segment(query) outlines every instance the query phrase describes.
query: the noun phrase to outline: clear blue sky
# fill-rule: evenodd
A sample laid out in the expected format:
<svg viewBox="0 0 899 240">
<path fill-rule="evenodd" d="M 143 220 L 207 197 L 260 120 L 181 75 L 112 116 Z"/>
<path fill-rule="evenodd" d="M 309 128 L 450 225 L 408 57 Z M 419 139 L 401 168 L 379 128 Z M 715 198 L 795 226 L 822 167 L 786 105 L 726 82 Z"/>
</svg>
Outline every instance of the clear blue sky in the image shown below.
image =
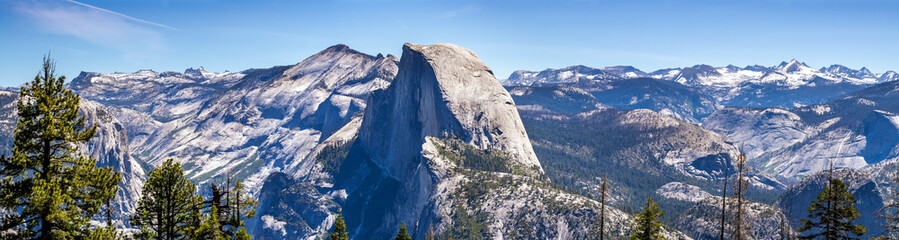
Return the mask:
<svg viewBox="0 0 899 240">
<path fill-rule="evenodd" d="M 688 0 L 682 1 L 301 1 L 275 0 L 239 1 L 189 0 L 123 0 L 111 1 L 89 0 L 0 0 L 0 86 L 17 86 L 33 78 L 39 67 L 41 56 L 51 50 L 58 63 L 58 73 L 74 78 L 81 71 L 108 72 L 133 72 L 140 69 L 181 72 L 186 68 L 204 66 L 208 71 L 241 70 L 293 64 L 329 46 L 341 43 L 368 54 L 387 53 L 398 55 L 404 42 L 423 44 L 447 42 L 473 49 L 500 79 L 519 69 L 536 70 L 581 64 L 591 66 L 632 65 L 645 71 L 704 63 L 718 66 L 755 64 L 772 65 L 795 58 L 817 67 L 838 63 L 854 68 L 865 66 L 875 72 L 899 69 L 899 1 L 833 0 L 723 1 Z"/>
</svg>

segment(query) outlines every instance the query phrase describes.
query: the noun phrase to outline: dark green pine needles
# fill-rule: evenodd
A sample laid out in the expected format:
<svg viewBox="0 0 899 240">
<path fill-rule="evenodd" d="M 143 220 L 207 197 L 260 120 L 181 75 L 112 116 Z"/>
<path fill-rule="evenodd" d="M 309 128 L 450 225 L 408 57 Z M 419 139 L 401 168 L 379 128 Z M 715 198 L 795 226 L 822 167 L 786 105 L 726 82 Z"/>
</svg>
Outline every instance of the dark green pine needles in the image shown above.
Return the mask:
<svg viewBox="0 0 899 240">
<path fill-rule="evenodd" d="M 801 219 L 802 225 L 798 230 L 802 232 L 812 231 L 810 234 L 799 237 L 803 239 L 815 239 L 819 238 L 830 239 L 860 239 L 849 234 L 860 236 L 866 233 L 867 229 L 860 224 L 853 224 L 853 220 L 857 219 L 861 215 L 854 206 L 856 201 L 853 195 L 848 191 L 848 187 L 839 179 L 831 179 L 829 184 L 822 192 L 817 195 L 817 200 L 812 202 L 808 210 L 809 212 L 808 219 Z"/>
<path fill-rule="evenodd" d="M 192 234 L 193 229 L 199 218 L 198 214 L 193 214 L 199 202 L 193 194 L 197 187 L 184 176 L 181 165 L 168 158 L 160 167 L 150 171 L 148 181 L 143 185 L 142 194 L 135 213 L 131 218 L 131 224 L 141 229 L 135 236 L 147 239 L 181 239 Z"/>
<path fill-rule="evenodd" d="M 664 215 L 664 211 L 660 210 L 659 206 L 650 198 L 647 199 L 646 208 L 645 206 L 643 212 L 636 215 L 634 226 L 634 231 L 630 237 L 631 240 L 661 240 L 666 239 L 661 235 L 662 231 L 662 224 L 660 218 Z"/>
<path fill-rule="evenodd" d="M 333 231 L 329 236 L 330 240 L 349 240 L 348 234 L 345 223 L 343 219 L 342 211 L 338 211 L 338 216 L 333 226 Z"/>
<path fill-rule="evenodd" d="M 407 229 L 405 223 L 402 223 L 397 234 L 394 239 L 395 240 L 412 240 L 412 239 L 408 234 Z"/>
<path fill-rule="evenodd" d="M 92 234 L 89 221 L 101 207 L 115 196 L 121 176 L 110 167 L 96 168 L 96 160 L 81 153 L 78 146 L 89 141 L 95 134 L 97 126 L 87 126 L 84 117 L 78 115 L 80 97 L 64 87 L 65 76 L 55 77 L 55 63 L 48 57 L 44 57 L 42 69 L 36 77 L 21 90 L 17 106 L 19 117 L 15 131 L 12 155 L 0 157 L 0 209 L 18 209 L 3 216 L 0 231 L 5 239 L 70 239 L 83 238 Z"/>
</svg>

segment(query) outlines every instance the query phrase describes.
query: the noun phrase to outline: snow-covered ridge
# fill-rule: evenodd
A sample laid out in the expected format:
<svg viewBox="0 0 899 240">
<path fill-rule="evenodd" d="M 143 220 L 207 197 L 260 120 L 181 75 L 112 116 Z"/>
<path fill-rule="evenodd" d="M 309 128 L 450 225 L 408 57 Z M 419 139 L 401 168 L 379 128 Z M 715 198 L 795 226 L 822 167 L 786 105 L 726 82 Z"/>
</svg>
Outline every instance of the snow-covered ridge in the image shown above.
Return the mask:
<svg viewBox="0 0 899 240">
<path fill-rule="evenodd" d="M 783 62 L 776 66 L 766 67 L 758 65 L 752 65 L 741 68 L 736 66 L 730 65 L 722 67 L 715 67 L 701 64 L 690 67 L 662 69 L 647 73 L 630 66 L 620 66 L 608 67 L 600 69 L 583 66 L 575 66 L 559 69 L 548 69 L 541 71 L 532 71 L 520 70 L 516 71 L 507 79 L 502 81 L 503 85 L 512 86 L 550 85 L 588 80 L 611 80 L 647 77 L 674 81 L 689 86 L 702 86 L 728 88 L 738 86 L 745 83 L 768 84 L 792 87 L 812 85 L 823 83 L 846 83 L 858 85 L 867 85 L 890 81 L 899 80 L 899 75 L 892 71 L 876 74 L 863 67 L 857 70 L 840 65 L 833 65 L 816 69 L 812 68 L 800 61 L 794 59 L 789 62 Z"/>
</svg>

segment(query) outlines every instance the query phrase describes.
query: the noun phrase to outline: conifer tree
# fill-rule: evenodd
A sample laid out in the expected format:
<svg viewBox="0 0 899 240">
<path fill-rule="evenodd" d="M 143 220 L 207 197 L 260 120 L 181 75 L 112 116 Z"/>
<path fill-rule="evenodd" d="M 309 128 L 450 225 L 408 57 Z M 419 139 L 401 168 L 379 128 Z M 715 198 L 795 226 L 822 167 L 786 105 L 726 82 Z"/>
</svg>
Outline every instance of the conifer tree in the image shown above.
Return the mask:
<svg viewBox="0 0 899 240">
<path fill-rule="evenodd" d="M 218 209 L 215 205 L 210 205 L 210 212 L 207 213 L 205 218 L 200 226 L 190 239 L 197 240 L 224 240 L 228 239 L 227 237 L 221 229 L 220 218 L 219 220 L 220 213 Z"/>
<path fill-rule="evenodd" d="M 342 210 L 340 210 L 333 226 L 333 232 L 329 235 L 329 239 L 332 240 L 349 240 L 348 234 L 342 213 Z"/>
<path fill-rule="evenodd" d="M 637 214 L 634 224 L 634 231 L 629 238 L 632 240 L 662 240 L 666 239 L 661 235 L 662 228 L 662 224 L 659 218 L 664 215 L 664 211 L 660 210 L 658 205 L 650 198 L 647 199 L 647 204 L 642 213 Z"/>
<path fill-rule="evenodd" d="M 45 55 L 41 70 L 34 79 L 21 89 L 17 105 L 19 118 L 15 129 L 12 156 L 0 158 L 0 208 L 16 210 L 3 215 L 0 221 L 0 233 L 4 238 L 21 239 L 67 239 L 87 237 L 91 231 L 89 221 L 117 191 L 120 175 L 110 167 L 96 168 L 96 160 L 81 153 L 78 145 L 88 142 L 95 134 L 97 126 L 87 126 L 84 117 L 78 115 L 80 97 L 64 87 L 65 76 L 55 76 L 55 62 Z"/>
<path fill-rule="evenodd" d="M 737 166 L 737 170 L 733 186 L 735 191 L 731 201 L 734 201 L 733 216 L 734 233 L 732 237 L 737 240 L 741 240 L 748 239 L 750 229 L 747 222 L 745 204 L 745 193 L 749 185 L 749 178 L 745 175 L 748 171 L 748 164 L 746 158 L 746 156 L 741 147 L 741 149 L 736 162 Z"/>
<path fill-rule="evenodd" d="M 409 240 L 413 239 L 408 235 L 407 229 L 405 223 L 402 223 L 397 234 L 394 239 L 395 240 Z"/>
<path fill-rule="evenodd" d="M 808 219 L 801 219 L 802 225 L 798 230 L 802 232 L 808 232 L 806 235 L 799 237 L 803 239 L 813 239 L 817 238 L 832 239 L 861 239 L 850 235 L 860 236 L 868 231 L 860 224 L 853 224 L 853 220 L 857 219 L 861 215 L 854 206 L 856 201 L 846 185 L 840 180 L 831 177 L 830 182 L 826 188 L 822 192 L 817 195 L 817 200 L 813 201 L 811 205 L 808 209 L 809 212 Z"/>
<path fill-rule="evenodd" d="M 168 159 L 161 166 L 149 172 L 149 177 L 142 190 L 142 194 L 135 213 L 131 218 L 132 225 L 141 228 L 140 233 L 136 234 L 138 237 L 165 240 L 186 239 L 191 233 L 189 224 L 193 221 L 191 212 L 194 206 L 193 198 L 194 198 L 195 185 L 186 178 L 180 165 L 172 159 Z"/>
<path fill-rule="evenodd" d="M 246 232 L 245 223 L 245 219 L 251 218 L 255 217 L 256 212 L 255 207 L 258 203 L 251 195 L 247 194 L 241 181 L 237 181 L 232 185 L 229 183 L 231 182 L 230 177 L 226 184 L 231 186 L 226 195 L 226 204 L 228 211 L 222 224 L 226 235 L 233 239 L 249 239 L 249 235 Z"/>
</svg>

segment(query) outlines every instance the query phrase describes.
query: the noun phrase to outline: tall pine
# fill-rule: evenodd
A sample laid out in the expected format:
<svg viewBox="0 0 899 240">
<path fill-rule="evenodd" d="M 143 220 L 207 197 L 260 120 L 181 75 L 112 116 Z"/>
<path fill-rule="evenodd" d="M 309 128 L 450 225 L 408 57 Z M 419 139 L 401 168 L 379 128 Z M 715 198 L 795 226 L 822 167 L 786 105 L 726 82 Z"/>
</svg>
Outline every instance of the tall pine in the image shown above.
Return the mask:
<svg viewBox="0 0 899 240">
<path fill-rule="evenodd" d="M 142 190 L 142 194 L 135 213 L 131 218 L 131 224 L 141 229 L 137 237 L 165 240 L 184 239 L 191 235 L 191 223 L 195 222 L 196 215 L 191 214 L 195 204 L 194 197 L 195 185 L 186 178 L 180 164 L 169 158 L 161 166 L 149 172 L 149 177 Z"/>
<path fill-rule="evenodd" d="M 1 217 L 0 228 L 4 238 L 21 239 L 69 239 L 86 237 L 91 233 L 89 221 L 117 191 L 120 175 L 110 167 L 98 168 L 94 159 L 81 153 L 78 145 L 88 142 L 95 134 L 97 126 L 87 126 L 84 117 L 79 115 L 79 96 L 64 87 L 65 76 L 55 77 L 55 62 L 45 55 L 41 70 L 33 80 L 21 89 L 17 107 L 19 117 L 15 131 L 12 155 L 0 157 L 0 209 L 17 209 Z"/>
<path fill-rule="evenodd" d="M 231 186 L 226 195 L 227 214 L 225 214 L 223 223 L 222 224 L 226 235 L 232 239 L 248 239 L 251 237 L 247 234 L 245 226 L 245 219 L 254 218 L 256 212 L 255 208 L 258 203 L 251 195 L 247 193 L 242 182 L 238 180 L 232 186 L 230 177 L 226 185 Z"/>
<path fill-rule="evenodd" d="M 846 185 L 841 180 L 831 177 L 829 184 L 822 192 L 817 195 L 817 200 L 813 201 L 808 209 L 809 212 L 808 219 L 801 219 L 802 226 L 798 230 L 807 234 L 799 237 L 803 239 L 814 239 L 818 238 L 831 239 L 861 239 L 850 235 L 860 236 L 868 231 L 860 224 L 853 224 L 853 220 L 857 219 L 861 215 L 854 206 L 856 201 Z"/>
<path fill-rule="evenodd" d="M 341 210 L 341 211 L 338 212 L 338 215 L 333 226 L 333 232 L 329 235 L 329 239 L 332 240 L 349 240 L 348 234 Z"/>
<path fill-rule="evenodd" d="M 405 223 L 402 223 L 397 234 L 394 239 L 395 240 L 412 240 L 407 231 L 407 229 Z"/>
<path fill-rule="evenodd" d="M 659 206 L 650 198 L 647 199 L 647 204 L 643 212 L 637 214 L 634 224 L 634 231 L 629 238 L 632 240 L 664 240 L 665 238 L 661 235 L 662 231 L 662 224 L 660 218 L 664 215 L 664 211 L 660 210 Z"/>
</svg>

